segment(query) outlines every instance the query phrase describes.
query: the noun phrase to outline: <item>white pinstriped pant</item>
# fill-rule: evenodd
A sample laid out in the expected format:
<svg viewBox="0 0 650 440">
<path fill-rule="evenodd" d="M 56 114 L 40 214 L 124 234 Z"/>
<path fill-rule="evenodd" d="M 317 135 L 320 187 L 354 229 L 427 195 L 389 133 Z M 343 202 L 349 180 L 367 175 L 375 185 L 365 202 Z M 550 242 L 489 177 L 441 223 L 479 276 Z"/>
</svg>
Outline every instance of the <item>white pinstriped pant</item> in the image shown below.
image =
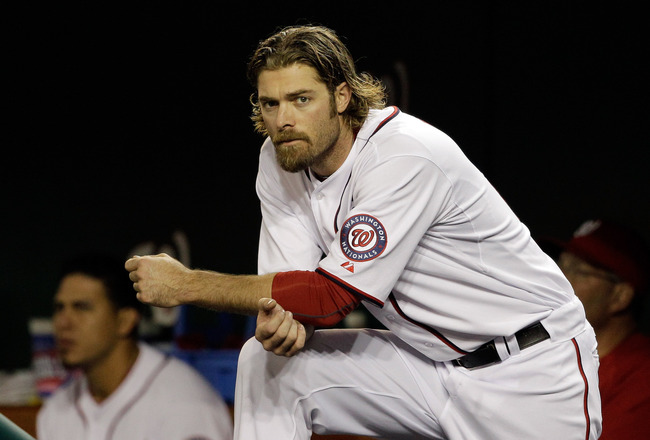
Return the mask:
<svg viewBox="0 0 650 440">
<path fill-rule="evenodd" d="M 449 362 L 433 362 L 386 330 L 322 330 L 315 332 L 305 348 L 294 357 L 284 358 L 265 351 L 259 342 L 252 339 L 244 345 L 239 359 L 235 402 L 235 440 L 309 440 L 312 431 L 321 434 L 352 434 L 378 437 L 384 439 L 472 439 L 527 440 L 540 439 L 587 440 L 599 438 L 601 423 L 597 375 L 598 361 L 593 330 L 588 327 L 574 339 L 557 342 L 543 341 L 497 364 L 473 370 L 454 366 Z"/>
</svg>

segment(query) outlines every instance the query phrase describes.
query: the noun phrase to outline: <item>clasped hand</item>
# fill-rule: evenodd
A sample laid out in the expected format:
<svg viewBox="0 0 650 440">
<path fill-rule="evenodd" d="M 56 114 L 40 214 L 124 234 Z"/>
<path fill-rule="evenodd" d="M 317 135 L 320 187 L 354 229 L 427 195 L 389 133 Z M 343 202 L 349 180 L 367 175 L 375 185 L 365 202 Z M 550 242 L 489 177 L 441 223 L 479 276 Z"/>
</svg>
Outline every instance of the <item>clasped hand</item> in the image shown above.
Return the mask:
<svg viewBox="0 0 650 440">
<path fill-rule="evenodd" d="M 126 261 L 125 268 L 128 272 L 139 301 L 158 307 L 172 307 L 187 303 L 182 299 L 189 282 L 191 270 L 185 267 L 182 263 L 166 254 L 145 256 L 135 256 Z M 258 302 L 258 312 L 255 336 L 265 349 L 277 355 L 290 357 L 302 349 L 313 332 L 313 326 L 306 327 L 294 318 L 292 313 L 283 309 L 275 300 L 268 298 L 261 298 Z"/>
<path fill-rule="evenodd" d="M 305 327 L 302 323 L 294 319 L 292 313 L 283 309 L 275 300 L 268 298 L 261 298 L 258 303 L 258 313 L 255 337 L 263 346 L 268 351 L 272 352 L 277 355 L 289 357 L 295 354 L 304 347 L 305 343 L 311 336 L 314 330 L 312 326 Z"/>
<path fill-rule="evenodd" d="M 125 268 L 129 273 L 129 277 L 137 294 L 137 299 L 144 303 L 159 307 L 172 307 L 182 304 L 180 298 L 183 292 L 182 276 L 189 270 L 177 260 L 164 253 L 159 255 L 141 256 L 135 256 L 126 261 Z"/>
</svg>

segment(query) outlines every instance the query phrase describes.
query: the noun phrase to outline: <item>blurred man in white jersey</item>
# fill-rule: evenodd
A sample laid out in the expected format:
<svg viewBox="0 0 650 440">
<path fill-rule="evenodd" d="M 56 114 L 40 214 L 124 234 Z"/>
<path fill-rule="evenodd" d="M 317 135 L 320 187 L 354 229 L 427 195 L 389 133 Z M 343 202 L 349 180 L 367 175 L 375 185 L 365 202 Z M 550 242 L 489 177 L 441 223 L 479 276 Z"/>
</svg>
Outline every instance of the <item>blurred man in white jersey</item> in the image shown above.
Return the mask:
<svg viewBox="0 0 650 440">
<path fill-rule="evenodd" d="M 232 421 L 228 407 L 209 382 L 187 364 L 139 341 L 137 329 L 141 316 L 142 304 L 134 300 L 131 287 L 120 260 L 104 255 L 84 255 L 67 262 L 64 266 L 54 301 L 54 330 L 57 349 L 63 364 L 82 373 L 61 387 L 46 401 L 37 418 L 37 436 L 39 440 L 138 439 L 183 440 L 187 439 L 222 440 L 232 439 Z"/>
</svg>

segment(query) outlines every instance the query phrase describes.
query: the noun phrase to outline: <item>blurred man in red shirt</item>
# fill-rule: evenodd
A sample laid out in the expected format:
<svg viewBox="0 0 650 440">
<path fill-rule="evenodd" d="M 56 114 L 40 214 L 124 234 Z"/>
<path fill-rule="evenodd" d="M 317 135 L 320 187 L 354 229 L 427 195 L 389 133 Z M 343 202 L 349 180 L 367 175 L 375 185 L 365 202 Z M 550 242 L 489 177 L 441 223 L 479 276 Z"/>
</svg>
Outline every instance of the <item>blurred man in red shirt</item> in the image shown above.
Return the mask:
<svg viewBox="0 0 650 440">
<path fill-rule="evenodd" d="M 647 243 L 635 232 L 616 223 L 600 220 L 584 222 L 569 241 L 560 243 L 559 265 L 566 275 L 585 308 L 587 318 L 595 329 L 600 359 L 599 377 L 602 406 L 603 427 L 600 440 L 629 439 L 650 439 L 650 338 L 639 329 L 638 324 L 648 289 L 648 271 L 650 258 Z"/>
</svg>

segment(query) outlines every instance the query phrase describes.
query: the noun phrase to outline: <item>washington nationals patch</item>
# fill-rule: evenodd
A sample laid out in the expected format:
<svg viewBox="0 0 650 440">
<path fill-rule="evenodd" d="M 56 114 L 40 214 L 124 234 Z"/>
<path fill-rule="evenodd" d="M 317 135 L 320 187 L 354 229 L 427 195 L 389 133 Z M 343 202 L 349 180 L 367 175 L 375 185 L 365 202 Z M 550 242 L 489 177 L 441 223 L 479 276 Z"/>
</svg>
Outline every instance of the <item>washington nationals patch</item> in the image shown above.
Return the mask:
<svg viewBox="0 0 650 440">
<path fill-rule="evenodd" d="M 371 216 L 363 214 L 359 214 L 351 217 L 346 220 L 341 229 L 340 238 L 341 248 L 343 252 L 350 260 L 357 261 L 366 261 L 371 260 L 379 256 L 385 250 L 387 243 L 387 234 L 382 224 L 375 218 Z"/>
</svg>

